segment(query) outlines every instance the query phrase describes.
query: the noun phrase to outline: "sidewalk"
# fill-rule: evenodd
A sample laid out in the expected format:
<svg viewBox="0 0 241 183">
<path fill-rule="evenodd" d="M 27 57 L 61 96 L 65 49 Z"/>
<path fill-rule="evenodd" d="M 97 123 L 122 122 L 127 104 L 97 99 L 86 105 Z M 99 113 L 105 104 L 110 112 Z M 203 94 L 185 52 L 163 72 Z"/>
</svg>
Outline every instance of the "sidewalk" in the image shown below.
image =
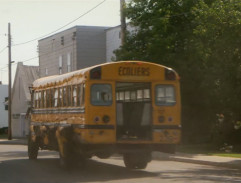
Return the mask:
<svg viewBox="0 0 241 183">
<path fill-rule="evenodd" d="M 222 157 L 218 156 L 211 156 L 199 154 L 186 154 L 182 153 L 170 154 L 157 152 L 153 152 L 152 155 L 153 159 L 156 160 L 167 160 L 180 162 L 184 162 L 198 164 L 215 166 L 222 167 L 237 169 L 241 170 L 241 158 Z M 0 145 L 2 144 L 23 145 L 27 145 L 27 139 L 16 139 L 10 140 L 4 139 L 0 139 Z"/>
<path fill-rule="evenodd" d="M 240 169 L 241 171 L 241 158 L 224 157 L 218 156 L 211 156 L 200 154 L 187 154 L 181 153 L 171 154 L 156 152 L 155 151 L 152 155 L 153 159 L 158 160 L 168 160 L 182 162 L 193 163 L 198 164 L 215 166 L 222 167 L 237 169 Z"/>
<path fill-rule="evenodd" d="M 27 139 L 25 138 L 21 138 L 23 139 L 14 139 L 10 140 L 6 139 L 0 139 L 0 146 L 1 144 L 16 145 L 27 145 Z"/>
</svg>

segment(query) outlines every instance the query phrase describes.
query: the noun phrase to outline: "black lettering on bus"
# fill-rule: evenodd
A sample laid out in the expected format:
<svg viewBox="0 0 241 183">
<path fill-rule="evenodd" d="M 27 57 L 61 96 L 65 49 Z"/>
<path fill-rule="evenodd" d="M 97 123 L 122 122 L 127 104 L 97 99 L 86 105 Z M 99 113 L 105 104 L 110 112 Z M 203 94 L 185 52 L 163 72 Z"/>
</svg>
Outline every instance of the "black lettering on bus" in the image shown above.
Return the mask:
<svg viewBox="0 0 241 183">
<path fill-rule="evenodd" d="M 150 75 L 150 71 L 148 67 L 147 68 L 139 67 L 119 67 L 118 74 L 121 76 L 148 76 Z"/>
</svg>

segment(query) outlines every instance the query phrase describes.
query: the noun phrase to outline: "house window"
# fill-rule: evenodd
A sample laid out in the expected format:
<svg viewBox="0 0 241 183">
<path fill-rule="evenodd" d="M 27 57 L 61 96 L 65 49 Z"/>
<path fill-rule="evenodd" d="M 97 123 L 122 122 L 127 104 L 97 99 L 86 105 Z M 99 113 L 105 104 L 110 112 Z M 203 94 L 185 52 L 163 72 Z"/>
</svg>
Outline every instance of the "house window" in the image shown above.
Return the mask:
<svg viewBox="0 0 241 183">
<path fill-rule="evenodd" d="M 71 72 L 71 53 L 68 53 L 67 56 L 67 72 Z"/>
<path fill-rule="evenodd" d="M 62 74 L 62 70 L 63 62 L 63 56 L 61 54 L 59 57 L 59 74 Z"/>
<path fill-rule="evenodd" d="M 8 110 L 8 104 L 5 104 L 5 110 Z M 8 99 L 8 97 L 5 97 L 5 103 L 7 103 Z"/>
<path fill-rule="evenodd" d="M 73 40 L 77 39 L 76 38 L 76 32 L 73 32 L 72 39 Z"/>
<path fill-rule="evenodd" d="M 62 36 L 61 39 L 61 45 L 64 45 L 64 36 Z"/>
</svg>

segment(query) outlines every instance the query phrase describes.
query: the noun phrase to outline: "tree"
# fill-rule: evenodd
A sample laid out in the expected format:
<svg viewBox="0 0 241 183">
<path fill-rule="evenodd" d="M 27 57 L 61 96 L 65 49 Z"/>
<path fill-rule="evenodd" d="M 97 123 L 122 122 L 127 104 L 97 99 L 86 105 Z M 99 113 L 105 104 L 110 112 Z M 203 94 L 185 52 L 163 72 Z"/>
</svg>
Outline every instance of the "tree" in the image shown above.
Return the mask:
<svg viewBox="0 0 241 183">
<path fill-rule="evenodd" d="M 194 41 L 201 52 L 201 55 L 205 55 L 206 79 L 206 88 L 210 88 L 211 93 L 207 94 L 212 102 L 210 106 L 216 109 L 213 111 L 217 114 L 223 113 L 225 117 L 225 124 L 224 141 L 228 143 L 233 143 L 237 142 L 238 137 L 233 135 L 235 133 L 234 126 L 236 122 L 240 120 L 241 116 L 240 107 L 241 95 L 240 97 L 241 89 L 241 52 L 240 48 L 241 42 L 241 1 L 224 0 L 220 1 L 216 1 L 209 6 L 202 1 L 193 9 L 193 14 L 195 17 L 195 28 L 193 31 L 194 37 Z M 239 142 L 241 144 L 240 139 Z"/>
<path fill-rule="evenodd" d="M 154 62 L 172 67 L 177 70 L 181 77 L 182 91 L 183 115 L 184 140 L 188 141 L 195 139 L 194 134 L 197 134 L 197 141 L 203 140 L 205 135 L 208 137 L 211 129 L 216 120 L 216 114 L 223 113 L 230 119 L 229 124 L 234 120 L 241 120 L 241 114 L 239 111 L 241 86 L 240 88 L 241 76 L 240 50 L 241 28 L 241 5 L 240 1 L 224 0 L 175 0 L 171 1 L 167 0 L 150 0 L 146 1 L 136 0 L 132 0 L 125 11 L 131 25 L 137 29 L 127 34 L 126 44 L 116 51 L 116 60 L 145 60 Z"/>
</svg>

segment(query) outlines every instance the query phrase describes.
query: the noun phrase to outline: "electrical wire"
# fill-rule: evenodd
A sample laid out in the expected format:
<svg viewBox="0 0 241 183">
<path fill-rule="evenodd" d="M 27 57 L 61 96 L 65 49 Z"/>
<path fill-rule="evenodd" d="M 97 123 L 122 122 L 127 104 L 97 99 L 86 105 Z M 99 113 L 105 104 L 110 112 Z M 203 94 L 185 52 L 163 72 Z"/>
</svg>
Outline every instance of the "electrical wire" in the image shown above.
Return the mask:
<svg viewBox="0 0 241 183">
<path fill-rule="evenodd" d="M 5 52 L 5 49 L 9 46 L 7 46 L 3 48 L 0 52 L 1 54 L 4 50 Z"/>
<path fill-rule="evenodd" d="M 40 57 L 43 56 L 53 53 L 54 52 L 50 51 L 45 53 L 44 53 L 38 56 L 37 56 L 23 60 L 24 61 L 19 61 L 23 63 L 28 62 L 35 59 Z M 65 46 L 55 50 L 56 51 L 57 51 L 70 47 L 71 47 L 75 44 L 69 44 L 71 45 Z M 8 67 L 8 66 L 8 65 L 1 68 L 0 67 L 0 71 Z M 19 62 L 16 62 L 11 65 L 15 65 Z"/>
<path fill-rule="evenodd" d="M 49 33 L 45 35 L 31 40 L 24 42 L 12 45 L 13 46 L 17 46 L 22 45 L 38 40 L 50 35 L 62 29 L 76 21 L 89 13 L 98 7 L 106 1 L 107 0 L 104 0 L 98 4 L 83 14 L 81 15 L 77 18 L 71 21 L 65 25 L 61 27 L 56 30 Z"/>
</svg>

